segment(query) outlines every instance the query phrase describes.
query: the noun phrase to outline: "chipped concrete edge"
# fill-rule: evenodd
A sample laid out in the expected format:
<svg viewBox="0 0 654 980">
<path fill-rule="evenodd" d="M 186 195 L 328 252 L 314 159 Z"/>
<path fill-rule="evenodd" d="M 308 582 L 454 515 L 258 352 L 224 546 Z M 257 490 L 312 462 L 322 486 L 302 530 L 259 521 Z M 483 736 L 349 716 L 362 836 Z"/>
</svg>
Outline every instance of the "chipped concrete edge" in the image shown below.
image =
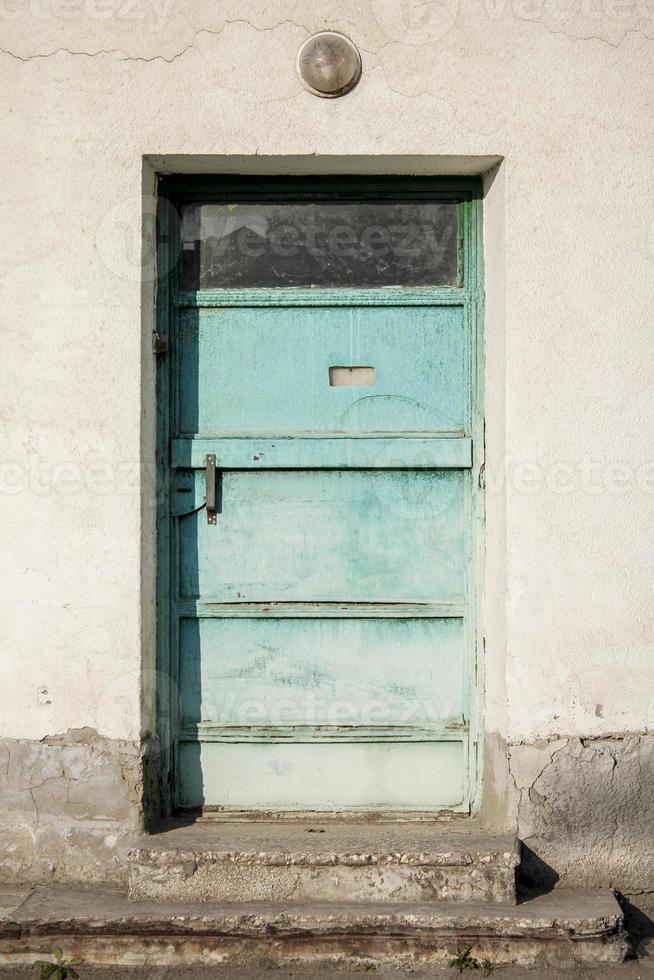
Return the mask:
<svg viewBox="0 0 654 980">
<path fill-rule="evenodd" d="M 131 904 L 123 894 L 84 888 L 38 887 L 27 894 L 6 895 L 6 911 L 0 917 L 0 948 L 5 962 L 26 963 L 45 942 L 61 941 L 72 955 L 79 955 L 92 964 L 168 965 L 219 960 L 233 964 L 266 955 L 278 964 L 356 961 L 362 964 L 449 961 L 452 947 L 474 945 L 477 956 L 495 959 L 498 963 L 574 965 L 578 963 L 621 962 L 627 949 L 620 908 L 608 892 L 558 893 L 535 900 L 526 907 L 463 905 L 458 903 L 387 905 L 307 903 L 284 905 L 256 902 L 243 906 L 183 904 Z"/>
</svg>

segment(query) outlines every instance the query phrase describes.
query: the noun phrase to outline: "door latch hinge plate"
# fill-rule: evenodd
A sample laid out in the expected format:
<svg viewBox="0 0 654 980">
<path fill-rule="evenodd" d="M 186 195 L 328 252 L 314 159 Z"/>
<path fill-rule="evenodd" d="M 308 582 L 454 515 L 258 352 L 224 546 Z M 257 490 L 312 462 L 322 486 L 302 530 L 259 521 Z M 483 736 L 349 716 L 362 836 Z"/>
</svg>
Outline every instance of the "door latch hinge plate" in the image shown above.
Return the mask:
<svg viewBox="0 0 654 980">
<path fill-rule="evenodd" d="M 170 341 L 169 337 L 160 334 L 154 331 L 153 336 L 153 352 L 156 354 L 167 354 L 170 349 Z"/>
</svg>

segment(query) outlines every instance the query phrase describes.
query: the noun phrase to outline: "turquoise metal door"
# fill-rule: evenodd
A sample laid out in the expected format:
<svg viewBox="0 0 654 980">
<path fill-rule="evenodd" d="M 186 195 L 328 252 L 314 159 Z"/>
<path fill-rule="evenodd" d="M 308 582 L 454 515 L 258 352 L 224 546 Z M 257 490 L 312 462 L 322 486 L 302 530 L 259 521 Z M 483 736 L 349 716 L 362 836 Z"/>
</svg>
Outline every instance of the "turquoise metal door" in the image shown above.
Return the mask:
<svg viewBox="0 0 654 980">
<path fill-rule="evenodd" d="M 296 203 L 296 186 L 266 206 L 266 195 L 242 185 L 177 198 L 183 263 L 173 275 L 165 323 L 171 342 L 163 374 L 162 446 L 166 478 L 161 514 L 165 662 L 176 683 L 167 714 L 175 808 L 274 811 L 421 811 L 470 809 L 475 789 L 476 564 L 477 482 L 480 466 L 474 194 L 450 192 L 434 212 L 432 197 L 419 195 L 391 214 L 382 195 L 376 202 L 377 228 L 420 221 L 453 225 L 451 256 L 419 257 L 428 271 L 416 273 L 393 256 L 367 273 L 361 253 L 370 215 L 346 210 L 367 199 L 358 187 L 335 197 L 323 191 Z M 344 214 L 350 221 L 351 257 L 337 269 L 306 267 L 306 234 L 296 261 L 283 249 L 264 254 L 282 215 L 287 230 L 308 227 L 308 200 L 326 237 Z M 442 284 L 414 285 L 416 275 L 452 280 Z"/>
</svg>

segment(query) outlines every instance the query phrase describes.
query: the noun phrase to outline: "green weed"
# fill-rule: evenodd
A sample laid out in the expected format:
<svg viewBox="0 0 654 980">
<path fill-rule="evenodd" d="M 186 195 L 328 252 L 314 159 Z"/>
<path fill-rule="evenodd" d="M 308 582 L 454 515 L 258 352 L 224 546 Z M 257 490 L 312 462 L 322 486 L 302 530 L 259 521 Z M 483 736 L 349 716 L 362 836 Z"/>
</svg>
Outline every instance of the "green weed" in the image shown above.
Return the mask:
<svg viewBox="0 0 654 980">
<path fill-rule="evenodd" d="M 76 969 L 83 961 L 79 959 L 66 960 L 60 947 L 54 947 L 52 953 L 53 961 L 39 960 L 35 961 L 33 965 L 35 968 L 40 970 L 39 980 L 78 980 L 79 974 Z"/>
</svg>

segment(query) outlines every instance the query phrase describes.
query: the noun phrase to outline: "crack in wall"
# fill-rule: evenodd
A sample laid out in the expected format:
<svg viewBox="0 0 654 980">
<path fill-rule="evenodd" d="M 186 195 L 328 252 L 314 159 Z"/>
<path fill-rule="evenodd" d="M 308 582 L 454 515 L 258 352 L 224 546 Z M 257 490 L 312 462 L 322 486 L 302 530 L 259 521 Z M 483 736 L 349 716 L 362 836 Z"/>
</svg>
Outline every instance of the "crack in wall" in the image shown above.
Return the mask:
<svg viewBox="0 0 654 980">
<path fill-rule="evenodd" d="M 63 47 L 59 47 L 49 52 L 39 53 L 22 57 L 9 49 L 0 48 L 0 53 L 22 62 L 27 62 L 52 58 L 59 54 L 67 54 L 73 57 L 81 57 L 92 58 L 110 55 L 120 55 L 119 61 L 148 63 L 162 61 L 169 64 L 177 60 L 194 48 L 199 37 L 204 34 L 217 37 L 222 35 L 229 26 L 238 25 L 249 26 L 258 33 L 266 33 L 273 32 L 284 26 L 293 26 L 309 34 L 309 29 L 292 20 L 287 19 L 269 27 L 260 27 L 246 19 L 241 18 L 225 21 L 219 30 L 213 30 L 209 28 L 202 28 L 195 31 L 191 42 L 182 49 L 169 57 L 162 55 L 156 55 L 149 57 L 127 55 L 122 49 L 99 49 L 95 51 L 78 51 Z"/>
<path fill-rule="evenodd" d="M 644 32 L 643 28 L 627 28 L 619 41 L 612 41 L 599 35 L 574 34 L 563 29 L 556 29 L 549 26 L 545 21 L 532 19 L 522 16 L 514 12 L 514 17 L 524 23 L 537 25 L 553 36 L 563 36 L 573 43 L 589 41 L 597 42 L 608 46 L 614 49 L 619 49 L 630 36 L 639 36 L 646 40 L 654 40 L 654 38 Z"/>
<path fill-rule="evenodd" d="M 192 41 L 169 57 L 159 54 L 150 57 L 129 55 L 120 48 L 102 48 L 94 51 L 76 50 L 63 46 L 58 47 L 50 51 L 23 56 L 7 48 L 0 48 L 0 53 L 23 63 L 52 58 L 62 54 L 74 57 L 93 58 L 105 56 L 117 56 L 121 62 L 132 62 L 151 63 L 159 61 L 170 64 L 181 58 L 196 47 L 198 38 L 203 35 L 218 37 L 222 35 L 228 27 L 240 25 L 249 27 L 258 33 L 271 33 L 283 27 L 292 26 L 308 35 L 312 32 L 307 26 L 289 18 L 267 27 L 260 26 L 246 18 L 226 19 L 220 29 L 202 28 L 194 29 L 187 19 L 193 34 Z M 552 28 L 544 21 L 525 17 L 513 11 L 512 15 L 522 23 L 539 27 L 551 35 L 564 37 L 573 43 L 594 42 L 600 43 L 618 50 L 631 36 L 639 36 L 645 40 L 654 40 L 642 27 L 627 28 L 619 41 L 613 41 L 599 35 L 589 35 L 573 33 L 563 29 Z M 390 39 L 374 49 L 367 48 L 361 44 L 357 45 L 363 53 L 379 56 L 386 48 L 399 45 L 411 48 L 416 45 L 397 39 Z M 429 43 L 442 45 L 455 27 L 451 27 L 443 36 Z M 406 96 L 411 98 L 427 95 L 444 102 L 440 97 L 429 91 Z M 387 82 L 389 89 L 399 95 L 406 94 L 391 87 Z M 384 67 L 380 63 L 371 67 Z"/>
</svg>

